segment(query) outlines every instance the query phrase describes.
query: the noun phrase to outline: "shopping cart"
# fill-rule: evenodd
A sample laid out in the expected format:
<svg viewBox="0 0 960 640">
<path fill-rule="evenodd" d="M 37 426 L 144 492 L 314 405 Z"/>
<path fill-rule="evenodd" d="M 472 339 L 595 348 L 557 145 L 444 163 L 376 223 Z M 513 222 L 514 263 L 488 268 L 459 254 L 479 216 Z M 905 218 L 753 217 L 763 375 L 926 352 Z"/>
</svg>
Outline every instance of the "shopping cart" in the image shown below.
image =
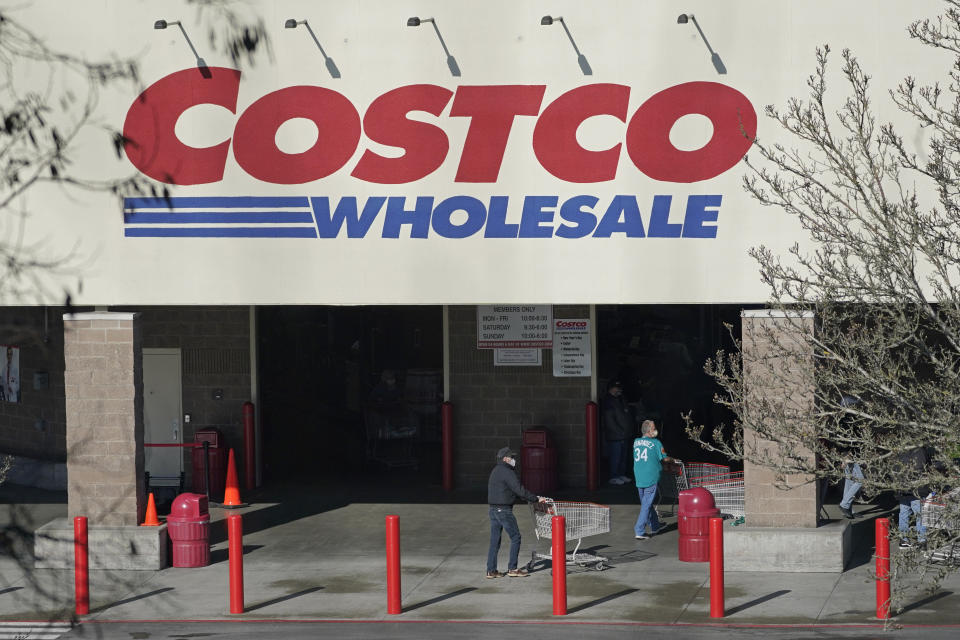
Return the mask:
<svg viewBox="0 0 960 640">
<path fill-rule="evenodd" d="M 659 480 L 658 494 L 658 499 L 656 507 L 659 513 L 660 507 L 664 501 L 669 503 L 671 509 L 669 515 L 673 516 L 679 500 L 679 493 L 688 488 L 687 480 L 684 470 L 684 466 L 682 462 L 678 461 L 671 463 L 664 463 Z"/>
<path fill-rule="evenodd" d="M 728 472 L 700 478 L 700 486 L 708 490 L 713 496 L 716 508 L 724 515 L 729 515 L 736 519 L 745 517 L 744 477 L 742 472 Z"/>
<path fill-rule="evenodd" d="M 577 553 L 584 537 L 610 532 L 610 510 L 608 506 L 585 502 L 556 501 L 548 499 L 544 502 L 540 502 L 531 504 L 535 533 L 539 541 L 545 539 L 550 541 L 552 537 L 552 517 L 557 516 L 565 516 L 565 541 L 578 540 L 574 552 L 566 554 L 566 564 L 580 566 L 595 563 L 595 570 L 602 571 L 609 558 L 587 553 Z M 542 554 L 534 550 L 527 569 L 531 571 L 538 560 L 552 560 L 552 548 L 551 553 Z"/>
<path fill-rule="evenodd" d="M 712 477 L 730 473 L 730 467 L 726 465 L 700 462 L 689 462 L 684 466 L 684 470 L 687 486 L 683 488 L 691 488 L 701 486 L 704 478 Z"/>
<path fill-rule="evenodd" d="M 960 517 L 960 489 L 955 489 L 942 496 L 932 496 L 924 500 L 920 517 L 927 530 L 928 542 L 928 555 L 932 560 L 953 564 L 960 564 Z"/>
</svg>

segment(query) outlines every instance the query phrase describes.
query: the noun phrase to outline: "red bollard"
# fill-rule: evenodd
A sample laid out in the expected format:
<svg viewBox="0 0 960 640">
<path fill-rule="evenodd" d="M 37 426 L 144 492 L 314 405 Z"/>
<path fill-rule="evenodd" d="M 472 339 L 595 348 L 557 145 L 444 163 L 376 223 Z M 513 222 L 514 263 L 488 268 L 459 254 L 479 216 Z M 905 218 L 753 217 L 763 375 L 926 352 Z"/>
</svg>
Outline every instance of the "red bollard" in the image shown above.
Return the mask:
<svg viewBox="0 0 960 640">
<path fill-rule="evenodd" d="M 566 559 L 565 516 L 553 516 L 551 523 L 552 527 L 551 536 L 552 548 L 551 557 L 553 584 L 553 615 L 567 615 L 566 570 Z"/>
<path fill-rule="evenodd" d="M 87 518 L 83 516 L 76 516 L 74 520 L 75 581 L 75 614 L 80 615 L 89 615 L 89 608 L 88 537 Z"/>
<path fill-rule="evenodd" d="M 451 402 L 443 402 L 441 406 L 441 429 L 442 451 L 442 486 L 443 490 L 448 491 L 452 490 L 453 486 L 453 407 Z"/>
<path fill-rule="evenodd" d="M 890 580 L 890 559 L 889 518 L 877 518 L 875 528 L 876 568 L 876 618 L 881 619 L 888 619 L 890 614 L 891 585 Z"/>
<path fill-rule="evenodd" d="M 597 458 L 598 428 L 598 407 L 597 403 L 591 401 L 586 404 L 585 427 L 586 425 L 586 461 L 587 483 L 587 491 L 597 491 L 598 485 Z"/>
<path fill-rule="evenodd" d="M 723 537 L 723 518 L 714 517 L 709 520 L 710 571 L 710 618 L 721 618 L 725 617 L 724 596 L 724 560 Z"/>
<path fill-rule="evenodd" d="M 255 488 L 256 481 L 255 464 L 255 411 L 253 403 L 248 401 L 242 404 L 242 410 L 243 429 L 244 439 L 244 466 L 245 484 L 246 490 L 250 491 Z"/>
<path fill-rule="evenodd" d="M 229 568 L 230 614 L 244 614 L 243 554 L 242 535 L 242 516 L 237 514 L 227 516 L 228 542 Z"/>
<path fill-rule="evenodd" d="M 402 614 L 401 595 L 400 535 L 399 530 L 399 515 L 387 515 L 386 520 L 386 558 L 387 580 L 387 613 L 393 615 Z"/>
</svg>

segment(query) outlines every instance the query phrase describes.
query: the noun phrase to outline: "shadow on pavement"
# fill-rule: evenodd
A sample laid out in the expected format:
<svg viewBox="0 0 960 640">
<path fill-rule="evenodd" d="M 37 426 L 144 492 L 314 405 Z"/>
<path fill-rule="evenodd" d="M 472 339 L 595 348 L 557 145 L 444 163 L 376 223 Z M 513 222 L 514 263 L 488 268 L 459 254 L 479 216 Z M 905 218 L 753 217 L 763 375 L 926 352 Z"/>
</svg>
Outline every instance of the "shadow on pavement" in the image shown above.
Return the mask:
<svg viewBox="0 0 960 640">
<path fill-rule="evenodd" d="M 932 603 L 939 600 L 953 595 L 953 591 L 941 591 L 925 598 L 905 606 L 901 608 L 897 615 L 901 615 L 908 612 Z"/>
<path fill-rule="evenodd" d="M 229 559 L 229 549 L 225 548 L 224 549 L 212 550 L 210 553 L 210 563 L 211 565 L 226 561 Z M 263 547 L 265 545 L 243 545 L 243 555 L 246 555 Z"/>
<path fill-rule="evenodd" d="M 457 596 L 478 590 L 474 587 L 466 587 L 440 596 L 407 606 L 402 609 L 403 613 L 405 613 L 441 602 Z"/>
<path fill-rule="evenodd" d="M 626 589 L 574 607 L 568 609 L 567 613 L 572 614 L 594 606 L 608 602 L 621 597 L 629 595 L 638 591 L 638 589 L 632 588 L 630 589 Z"/>
<path fill-rule="evenodd" d="M 324 589 L 324 586 L 316 586 L 266 601 L 249 605 L 245 607 L 245 612 L 247 612 L 263 608 L 298 597 Z"/>
<path fill-rule="evenodd" d="M 0 590 L 0 595 L 15 591 L 22 589 L 24 588 L 20 586 L 14 586 L 16 587 L 11 587 Z"/>
<path fill-rule="evenodd" d="M 763 603 L 784 595 L 791 593 L 791 590 L 779 590 L 732 608 L 725 611 L 725 615 L 729 616 Z"/>
<path fill-rule="evenodd" d="M 98 613 L 119 606 L 140 600 L 174 590 L 174 587 L 164 587 L 153 591 L 128 598 L 111 603 L 92 610 L 91 613 Z"/>
</svg>

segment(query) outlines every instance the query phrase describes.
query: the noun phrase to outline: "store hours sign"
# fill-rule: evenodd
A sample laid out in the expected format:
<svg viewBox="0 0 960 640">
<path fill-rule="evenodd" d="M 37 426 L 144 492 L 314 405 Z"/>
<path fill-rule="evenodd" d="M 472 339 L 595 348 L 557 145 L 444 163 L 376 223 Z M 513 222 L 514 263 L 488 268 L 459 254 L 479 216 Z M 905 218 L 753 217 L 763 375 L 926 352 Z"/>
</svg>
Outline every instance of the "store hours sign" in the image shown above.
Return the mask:
<svg viewBox="0 0 960 640">
<path fill-rule="evenodd" d="M 477 349 L 514 348 L 553 348 L 552 321 L 552 305 L 477 305 Z"/>
</svg>

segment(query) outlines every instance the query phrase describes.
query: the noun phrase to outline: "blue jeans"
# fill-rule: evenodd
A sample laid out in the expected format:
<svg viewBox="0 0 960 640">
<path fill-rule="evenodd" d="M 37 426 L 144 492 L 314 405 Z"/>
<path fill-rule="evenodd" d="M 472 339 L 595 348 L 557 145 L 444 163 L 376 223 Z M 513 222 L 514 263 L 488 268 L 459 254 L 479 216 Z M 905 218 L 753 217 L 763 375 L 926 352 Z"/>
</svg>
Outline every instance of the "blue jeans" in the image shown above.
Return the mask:
<svg viewBox="0 0 960 640">
<path fill-rule="evenodd" d="M 521 536 L 518 525 L 511 507 L 489 505 L 490 531 L 490 541 L 487 562 L 487 572 L 496 571 L 499 551 L 501 542 L 501 532 L 505 530 L 511 541 L 508 570 L 516 569 L 518 564 L 519 550 L 521 542 Z"/>
<path fill-rule="evenodd" d="M 916 515 L 916 525 L 918 542 L 925 542 L 926 527 L 922 518 L 922 501 L 919 499 L 901 499 L 899 506 L 899 516 L 898 527 L 901 534 L 905 534 L 909 528 L 909 521 L 911 512 Z"/>
<path fill-rule="evenodd" d="M 850 509 L 854 498 L 862 486 L 863 475 L 860 467 L 858 463 L 853 463 L 852 466 L 845 467 L 845 479 L 842 499 L 840 503 L 841 508 Z"/>
<path fill-rule="evenodd" d="M 608 440 L 606 443 L 606 451 L 610 472 L 610 479 L 618 478 L 625 475 L 624 452 L 624 440 Z"/>
<path fill-rule="evenodd" d="M 648 524 L 653 533 L 657 532 L 661 526 L 656 510 L 652 506 L 657 491 L 658 485 L 654 484 L 648 487 L 638 488 L 638 492 L 641 503 L 640 513 L 634 527 L 635 535 L 643 535 Z"/>
</svg>

